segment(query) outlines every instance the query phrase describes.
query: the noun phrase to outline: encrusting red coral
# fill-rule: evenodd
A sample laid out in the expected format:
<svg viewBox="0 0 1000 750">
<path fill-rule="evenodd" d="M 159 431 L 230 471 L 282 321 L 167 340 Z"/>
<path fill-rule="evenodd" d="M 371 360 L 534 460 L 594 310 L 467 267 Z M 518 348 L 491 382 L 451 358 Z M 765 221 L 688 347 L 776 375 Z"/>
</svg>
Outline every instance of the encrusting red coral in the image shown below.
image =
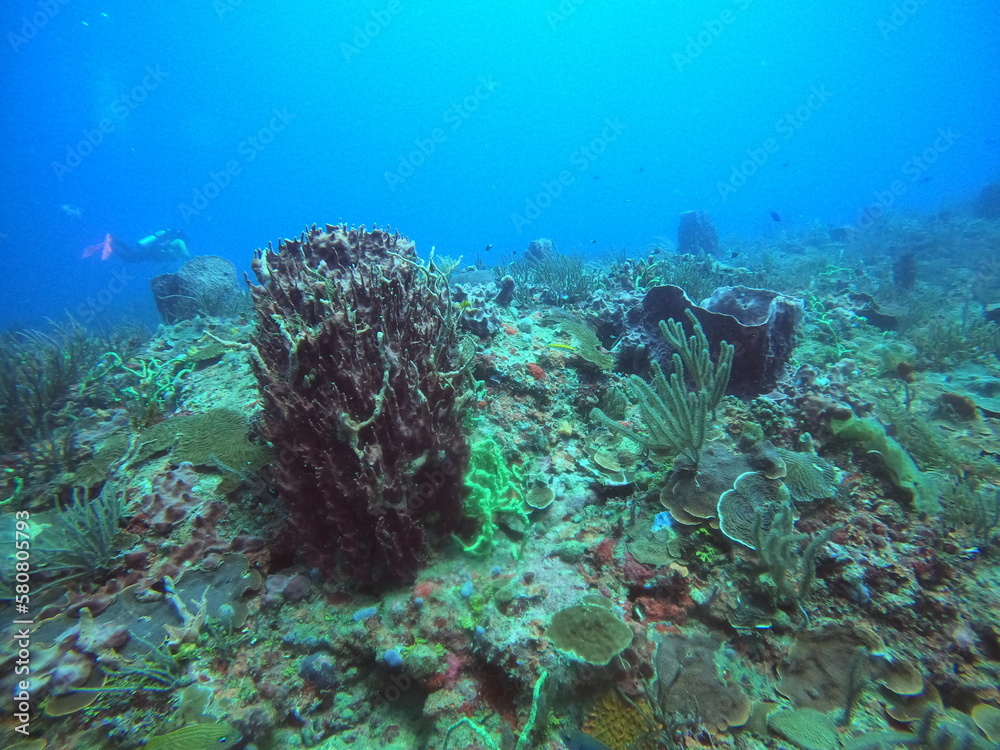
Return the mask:
<svg viewBox="0 0 1000 750">
<path fill-rule="evenodd" d="M 530 363 L 527 365 L 527 369 L 530 375 L 536 380 L 543 380 L 547 377 L 544 369 L 535 363 Z"/>
</svg>

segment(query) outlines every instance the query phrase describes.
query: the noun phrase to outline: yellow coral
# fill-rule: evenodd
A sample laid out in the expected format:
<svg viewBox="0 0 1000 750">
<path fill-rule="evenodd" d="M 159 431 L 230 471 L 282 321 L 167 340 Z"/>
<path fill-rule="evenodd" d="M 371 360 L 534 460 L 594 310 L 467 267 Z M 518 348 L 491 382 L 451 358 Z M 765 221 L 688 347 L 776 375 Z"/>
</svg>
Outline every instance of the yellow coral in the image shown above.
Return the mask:
<svg viewBox="0 0 1000 750">
<path fill-rule="evenodd" d="M 626 700 L 616 691 L 612 690 L 604 694 L 593 703 L 583 726 L 583 731 L 592 737 L 601 741 L 612 750 L 652 750 L 656 747 L 651 739 L 643 739 L 656 724 L 651 713 L 645 707 L 641 709 L 634 704 Z"/>
</svg>

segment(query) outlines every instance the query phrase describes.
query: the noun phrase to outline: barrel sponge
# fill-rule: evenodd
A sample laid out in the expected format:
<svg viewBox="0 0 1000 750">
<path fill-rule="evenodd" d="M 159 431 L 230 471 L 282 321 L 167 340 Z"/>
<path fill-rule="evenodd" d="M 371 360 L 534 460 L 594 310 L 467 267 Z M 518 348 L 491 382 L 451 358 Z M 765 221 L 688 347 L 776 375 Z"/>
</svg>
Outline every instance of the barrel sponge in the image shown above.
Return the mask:
<svg viewBox="0 0 1000 750">
<path fill-rule="evenodd" d="M 280 497 L 289 510 L 290 526 L 275 551 L 280 556 L 302 556 L 302 562 L 368 590 L 411 581 L 432 551 L 444 547 L 465 526 L 462 479 L 470 456 L 460 421 L 468 399 L 467 372 L 457 337 L 456 317 L 445 270 L 417 258 L 414 244 L 397 233 L 326 225 L 257 252 L 251 266 L 259 283 L 250 287 L 257 320 L 251 342 L 256 352 L 252 362 L 263 400 L 262 432 L 275 451 L 274 476 Z"/>
</svg>

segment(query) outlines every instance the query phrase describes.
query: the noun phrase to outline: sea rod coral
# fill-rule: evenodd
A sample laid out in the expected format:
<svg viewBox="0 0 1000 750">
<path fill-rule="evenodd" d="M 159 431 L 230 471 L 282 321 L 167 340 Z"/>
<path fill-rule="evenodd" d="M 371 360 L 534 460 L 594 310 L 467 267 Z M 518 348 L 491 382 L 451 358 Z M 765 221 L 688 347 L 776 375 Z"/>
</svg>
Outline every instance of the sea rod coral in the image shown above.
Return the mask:
<svg viewBox="0 0 1000 750">
<path fill-rule="evenodd" d="M 311 564 L 331 573 L 349 574 L 356 585 L 369 589 L 413 579 L 430 547 L 440 547 L 463 522 L 462 479 L 470 454 L 459 421 L 464 400 L 463 369 L 446 274 L 432 262 L 418 262 L 413 243 L 398 234 L 328 225 L 256 253 L 252 266 L 260 285 L 250 288 L 258 320 L 252 340 L 257 352 L 255 371 L 264 403 L 263 431 L 277 453 L 275 473 L 278 490 L 290 513 L 288 549 L 306 549 Z"/>
</svg>

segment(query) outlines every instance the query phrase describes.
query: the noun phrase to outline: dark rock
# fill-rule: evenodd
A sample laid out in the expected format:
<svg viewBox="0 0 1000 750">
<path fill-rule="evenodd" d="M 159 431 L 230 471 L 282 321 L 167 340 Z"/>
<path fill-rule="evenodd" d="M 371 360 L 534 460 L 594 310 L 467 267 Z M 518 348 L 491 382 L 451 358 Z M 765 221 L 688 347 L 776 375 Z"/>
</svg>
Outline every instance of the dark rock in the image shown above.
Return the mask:
<svg viewBox="0 0 1000 750">
<path fill-rule="evenodd" d="M 945 392 L 938 396 L 934 405 L 934 412 L 937 417 L 954 421 L 965 422 L 977 419 L 979 414 L 975 401 L 969 395 L 950 392 Z"/>
<path fill-rule="evenodd" d="M 320 690 L 333 690 L 339 686 L 339 678 L 333 655 L 324 651 L 308 655 L 301 663 L 299 669 L 299 675 L 316 688 Z"/>
<path fill-rule="evenodd" d="M 854 232 L 853 227 L 847 226 L 840 227 L 830 227 L 828 233 L 831 241 L 838 243 L 848 243 L 853 240 Z"/>
<path fill-rule="evenodd" d="M 612 293 L 605 289 L 596 289 L 589 302 L 589 323 L 594 327 L 603 346 L 610 350 L 626 331 L 626 313 L 642 300 L 638 293 L 627 291 Z"/>
<path fill-rule="evenodd" d="M 897 287 L 906 290 L 912 289 L 916 283 L 918 266 L 915 254 L 912 252 L 906 252 L 899 256 L 893 264 L 892 270 L 893 280 Z"/>
<path fill-rule="evenodd" d="M 298 602 L 307 596 L 310 590 L 311 582 L 309 578 L 300 574 L 289 576 L 278 574 L 274 574 L 267 577 L 265 581 L 266 594 L 265 603 L 271 603 L 279 597 L 289 602 Z"/>
</svg>

